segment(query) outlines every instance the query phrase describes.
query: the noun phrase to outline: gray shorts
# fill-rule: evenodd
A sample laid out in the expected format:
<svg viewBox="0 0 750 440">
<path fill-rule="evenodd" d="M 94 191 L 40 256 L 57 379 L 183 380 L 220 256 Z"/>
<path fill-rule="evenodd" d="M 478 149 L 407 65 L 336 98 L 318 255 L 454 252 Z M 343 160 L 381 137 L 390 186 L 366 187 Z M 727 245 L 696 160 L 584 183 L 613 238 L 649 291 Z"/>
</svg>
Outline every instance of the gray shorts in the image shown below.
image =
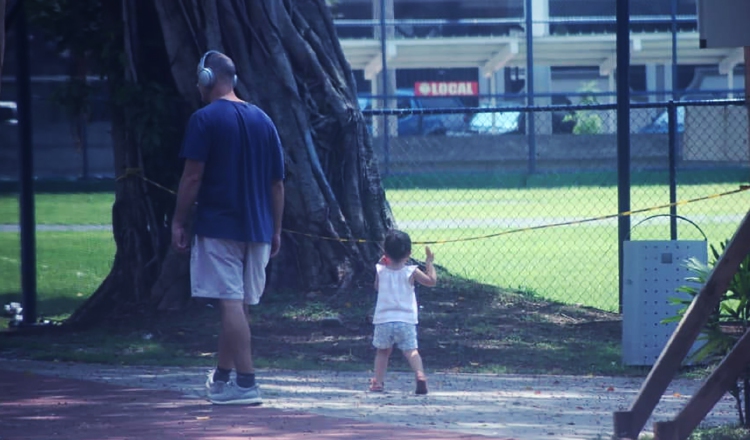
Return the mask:
<svg viewBox="0 0 750 440">
<path fill-rule="evenodd" d="M 265 288 L 265 269 L 269 261 L 271 245 L 267 243 L 247 243 L 230 240 L 218 239 L 196 236 L 191 247 L 190 272 L 192 297 L 197 297 L 217 299 L 242 300 L 246 304 L 253 305 L 258 304 Z"/>
<path fill-rule="evenodd" d="M 411 350 L 418 349 L 416 325 L 402 322 L 386 322 L 388 323 L 375 324 L 373 339 L 373 347 L 380 349 L 386 349 L 390 348 L 395 344 L 400 350 Z"/>
</svg>

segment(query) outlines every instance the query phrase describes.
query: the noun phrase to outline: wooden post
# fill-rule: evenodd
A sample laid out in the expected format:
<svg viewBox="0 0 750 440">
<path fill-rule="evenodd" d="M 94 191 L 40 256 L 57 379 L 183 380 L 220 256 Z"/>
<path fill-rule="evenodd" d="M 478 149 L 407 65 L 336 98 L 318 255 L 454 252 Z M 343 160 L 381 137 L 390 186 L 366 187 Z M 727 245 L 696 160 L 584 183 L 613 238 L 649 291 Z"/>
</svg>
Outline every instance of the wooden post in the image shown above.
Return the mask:
<svg viewBox="0 0 750 440">
<path fill-rule="evenodd" d="M 681 440 L 679 429 L 675 422 L 671 421 L 666 421 L 664 422 L 656 422 L 654 425 L 654 440 Z"/>
<path fill-rule="evenodd" d="M 727 355 L 673 421 L 680 436 L 677 440 L 683 440 L 687 438 L 736 381 L 742 371 L 750 362 L 750 332 L 746 332 Z M 664 440 L 656 436 L 656 440 Z"/>
<path fill-rule="evenodd" d="M 628 411 L 618 411 L 613 413 L 614 425 L 614 434 L 615 438 L 620 439 L 629 439 L 638 437 L 638 433 L 633 433 L 629 431 L 633 425 L 632 420 L 632 412 Z"/>
<path fill-rule="evenodd" d="M 615 419 L 615 433 L 626 433 L 631 437 L 636 438 L 650 416 L 708 319 L 712 311 L 719 303 L 740 263 L 750 252 L 750 211 L 745 216 L 731 241 L 711 272 L 706 282 L 694 299 L 647 377 L 630 409 L 630 419 L 620 416 L 620 421 L 630 421 L 630 426 L 617 425 L 618 419 Z"/>
</svg>

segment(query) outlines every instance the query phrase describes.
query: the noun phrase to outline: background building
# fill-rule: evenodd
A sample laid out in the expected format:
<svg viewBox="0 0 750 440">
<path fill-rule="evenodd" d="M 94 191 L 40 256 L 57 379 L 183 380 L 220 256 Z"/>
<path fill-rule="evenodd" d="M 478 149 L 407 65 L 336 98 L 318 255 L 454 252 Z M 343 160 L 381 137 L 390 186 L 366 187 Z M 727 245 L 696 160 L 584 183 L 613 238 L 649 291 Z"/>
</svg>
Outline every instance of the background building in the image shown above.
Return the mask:
<svg viewBox="0 0 750 440">
<path fill-rule="evenodd" d="M 342 44 L 355 69 L 360 93 L 382 94 L 373 74 L 379 62 L 374 58 L 381 52 L 364 54 L 364 40 L 379 41 L 380 7 L 384 4 L 388 23 L 385 27 L 386 41 L 395 43 L 385 49 L 390 59 L 387 66 L 395 71 L 395 88 L 408 89 L 423 81 L 475 81 L 479 83 L 478 96 L 517 102 L 525 96 L 527 56 L 533 59 L 534 91 L 542 104 L 550 102 L 549 94 L 565 95 L 556 103 L 575 102 L 582 90 L 594 91 L 614 96 L 615 55 L 615 1 L 608 0 L 336 0 L 332 6 Z M 631 88 L 635 100 L 659 101 L 673 96 L 678 99 L 688 95 L 698 96 L 730 97 L 743 90 L 742 51 L 698 49 L 696 0 L 631 0 L 632 33 Z M 525 32 L 525 10 L 530 6 L 533 23 L 533 50 L 527 55 Z M 463 98 L 468 105 L 476 104 L 477 99 Z M 362 61 L 361 56 L 373 55 L 372 59 Z"/>
</svg>

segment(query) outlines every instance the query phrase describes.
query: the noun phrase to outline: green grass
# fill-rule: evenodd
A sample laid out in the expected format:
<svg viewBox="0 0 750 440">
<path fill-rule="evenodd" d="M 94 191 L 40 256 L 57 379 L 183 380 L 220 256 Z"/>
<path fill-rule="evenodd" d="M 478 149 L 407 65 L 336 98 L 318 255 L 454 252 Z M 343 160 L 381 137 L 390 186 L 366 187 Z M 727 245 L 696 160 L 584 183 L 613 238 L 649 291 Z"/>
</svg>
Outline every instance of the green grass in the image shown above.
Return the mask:
<svg viewBox="0 0 750 440">
<path fill-rule="evenodd" d="M 387 189 L 400 189 L 423 188 L 435 189 L 458 188 L 466 189 L 535 188 L 587 187 L 616 187 L 618 183 L 617 172 L 598 171 L 570 173 L 543 173 L 531 175 L 507 172 L 438 172 L 426 170 L 405 174 L 395 174 L 387 176 L 383 179 L 384 185 Z M 747 169 L 738 167 L 728 169 L 679 171 L 676 176 L 679 184 L 709 184 L 748 181 L 750 174 Z M 666 172 L 654 171 L 633 171 L 631 175 L 631 184 L 636 186 L 645 185 L 668 185 L 668 176 Z"/>
<path fill-rule="evenodd" d="M 471 190 L 449 189 L 415 189 L 387 190 L 387 196 L 390 203 L 399 207 L 397 220 L 421 218 L 427 220 L 496 219 L 557 219 L 571 217 L 593 217 L 618 213 L 617 188 L 572 187 L 557 189 L 475 189 Z M 668 188 L 661 186 L 638 186 L 631 190 L 631 211 L 669 204 Z M 727 197 L 710 204 L 697 202 L 693 205 L 688 205 L 692 214 L 715 215 L 741 212 L 738 208 L 736 198 Z M 737 189 L 737 183 L 686 186 L 680 187 L 679 200 L 688 200 Z"/>
<path fill-rule="evenodd" d="M 616 219 L 530 230 L 529 227 L 579 219 L 613 215 L 618 211 L 616 177 L 612 172 L 524 176 L 508 174 L 444 175 L 441 181 L 436 174 L 390 177 L 385 180 L 386 194 L 400 228 L 408 232 L 415 242 L 456 241 L 431 245 L 439 265 L 462 277 L 493 285 L 527 292 L 552 300 L 616 311 L 618 306 L 617 272 L 618 230 Z M 732 236 L 750 202 L 750 191 L 679 206 L 677 213 L 694 222 L 700 230 L 686 221 L 678 220 L 678 240 L 703 239 L 703 232 L 713 245 Z M 46 261 L 40 260 L 40 276 L 45 274 L 41 265 L 90 267 L 88 258 L 96 259 L 95 264 L 111 260 L 113 253 L 109 232 L 86 232 L 60 234 L 40 232 L 37 238 L 41 258 L 47 253 Z M 42 224 L 110 224 L 113 195 L 108 193 L 43 194 L 36 196 L 37 223 Z M 746 171 L 680 173 L 677 200 L 687 200 L 737 189 Z M 630 197 L 632 210 L 662 205 L 670 201 L 665 173 L 634 173 Z M 669 210 L 663 208 L 631 216 L 631 240 L 669 240 L 670 233 L 667 219 L 649 216 L 669 214 Z M 18 236 L 0 232 L 0 243 L 8 243 L 0 252 L 3 275 L 12 281 L 6 291 L 17 291 Z M 40 277 L 40 291 L 51 292 L 58 290 L 66 295 L 88 294 L 96 285 L 78 287 L 65 278 L 54 288 Z M 2 195 L 0 199 L 0 223 L 18 223 L 18 208 L 15 196 Z M 414 249 L 415 258 L 423 258 L 422 244 Z M 98 280 L 107 271 L 97 270 Z"/>
<path fill-rule="evenodd" d="M 70 194 L 36 194 L 35 199 L 35 211 L 37 224 L 110 224 L 112 217 L 111 211 L 114 200 L 114 193 L 72 193 Z M 0 198 L 0 224 L 17 224 L 19 220 L 19 203 L 16 195 L 2 194 Z"/>
<path fill-rule="evenodd" d="M 198 353 L 188 353 L 180 345 L 149 340 L 149 331 L 134 329 L 125 330 L 119 329 L 100 329 L 96 331 L 76 333 L 66 333 L 58 335 L 48 334 L 2 336 L 4 345 L 3 356 L 16 356 L 26 359 L 42 361 L 58 361 L 109 364 L 159 366 L 209 366 L 215 363 L 214 352 Z"/>
<path fill-rule="evenodd" d="M 67 316 L 96 289 L 109 272 L 115 249 L 111 232 L 99 231 L 90 232 L 37 232 L 37 271 L 38 315 L 53 319 L 61 319 Z M 5 304 L 13 301 L 20 302 L 20 238 L 18 233 L 0 233 L 0 278 L 3 282 L 0 292 L 0 303 Z M 4 328 L 6 322 L 0 322 Z"/>
<path fill-rule="evenodd" d="M 417 242 L 450 241 L 454 242 L 431 244 L 437 263 L 464 277 L 489 284 L 531 292 L 547 299 L 590 306 L 615 312 L 618 306 L 618 228 L 616 219 L 530 230 L 529 227 L 580 219 L 611 215 L 617 212 L 617 189 L 612 187 L 505 189 L 387 189 L 387 196 L 399 225 Z M 678 207 L 678 214 L 694 222 L 696 226 L 678 218 L 678 240 L 703 240 L 703 233 L 711 244 L 732 237 L 750 201 L 750 191 L 739 194 L 692 203 Z M 668 214 L 669 210 L 663 208 L 631 216 L 631 240 L 670 240 L 669 219 L 650 216 Z M 631 196 L 631 209 L 635 210 L 666 204 L 669 200 L 668 188 L 662 185 L 632 187 Z M 738 189 L 738 183 L 708 183 L 700 185 L 681 185 L 677 199 L 686 200 Z M 423 257 L 421 245 L 413 253 L 418 259 Z M 474 239 L 495 234 L 499 236 Z"/>
</svg>

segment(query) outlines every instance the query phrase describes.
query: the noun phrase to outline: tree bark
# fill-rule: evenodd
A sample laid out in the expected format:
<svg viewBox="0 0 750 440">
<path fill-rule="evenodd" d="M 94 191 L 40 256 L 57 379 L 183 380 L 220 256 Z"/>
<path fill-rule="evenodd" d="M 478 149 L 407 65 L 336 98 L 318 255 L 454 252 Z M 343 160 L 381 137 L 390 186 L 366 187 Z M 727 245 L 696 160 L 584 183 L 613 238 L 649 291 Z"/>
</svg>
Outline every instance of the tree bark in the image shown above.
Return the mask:
<svg viewBox="0 0 750 440">
<path fill-rule="evenodd" d="M 208 49 L 220 50 L 234 59 L 238 69 L 238 95 L 262 107 L 277 124 L 285 152 L 288 175 L 286 183 L 287 199 L 284 221 L 284 229 L 327 237 L 379 240 L 393 221 L 386 203 L 366 126 L 356 103 L 356 87 L 351 69 L 343 54 L 334 29 L 332 17 L 324 0 L 267 0 L 248 2 L 225 1 L 205 2 L 163 0 L 156 3 L 177 89 L 197 106 L 195 71 L 198 59 Z M 313 239 L 300 235 L 284 233 L 281 258 L 271 263 L 270 280 L 273 287 L 283 284 L 293 288 L 348 287 L 356 274 L 366 271 L 366 264 L 377 260 L 378 248 L 377 244 Z"/>
<path fill-rule="evenodd" d="M 128 171 L 136 169 L 147 176 L 159 176 L 159 184 L 174 189 L 182 167 L 176 156 L 187 116 L 200 105 L 195 85 L 196 66 L 201 55 L 208 49 L 220 50 L 233 58 L 238 69 L 238 95 L 264 109 L 277 125 L 284 149 L 287 173 L 281 254 L 269 264 L 267 289 L 285 288 L 342 292 L 360 281 L 371 282 L 373 274 L 370 268 L 380 256 L 378 243 L 394 221 L 386 201 L 366 125 L 356 102 L 356 84 L 350 67 L 343 54 L 325 0 L 273 0 L 197 2 L 186 0 L 159 0 L 154 3 L 135 0 L 123 0 L 120 8 L 109 12 L 110 19 L 119 15 L 122 25 L 122 49 L 127 60 L 125 73 L 108 77 L 113 94 L 123 93 L 121 89 L 153 82 L 178 91 L 179 122 L 171 121 L 169 127 L 180 127 L 179 132 L 165 137 L 157 148 L 145 148 L 142 133 L 127 110 L 114 104 L 113 133 L 117 173 L 125 177 L 118 180 L 113 215 L 113 229 L 117 247 L 113 269 L 102 285 L 69 320 L 70 325 L 87 325 L 124 306 L 148 303 L 151 308 L 177 309 L 189 300 L 188 258 L 169 252 L 169 227 L 175 196 L 146 182 Z M 155 6 L 157 14 L 147 14 Z"/>
<path fill-rule="evenodd" d="M 116 251 L 111 272 L 95 292 L 65 323 L 70 327 L 85 327 L 95 324 L 105 318 L 133 312 L 153 306 L 151 290 L 161 270 L 170 242 L 168 217 L 175 206 L 173 197 L 140 177 L 157 176 L 160 185 L 167 187 L 176 185 L 178 163 L 176 157 L 179 141 L 176 133 L 182 131 L 181 121 L 189 114 L 179 107 L 185 107 L 183 102 L 170 100 L 168 90 L 175 88 L 168 73 L 169 68 L 164 46 L 152 42 L 162 40 L 161 31 L 149 17 L 155 17 L 155 12 L 148 2 L 136 0 L 107 3 L 102 18 L 105 28 L 117 32 L 115 49 L 105 61 L 111 104 L 115 172 L 117 176 L 112 214 L 112 226 L 116 247 Z M 123 58 L 127 61 L 124 70 L 122 63 Z"/>
</svg>

